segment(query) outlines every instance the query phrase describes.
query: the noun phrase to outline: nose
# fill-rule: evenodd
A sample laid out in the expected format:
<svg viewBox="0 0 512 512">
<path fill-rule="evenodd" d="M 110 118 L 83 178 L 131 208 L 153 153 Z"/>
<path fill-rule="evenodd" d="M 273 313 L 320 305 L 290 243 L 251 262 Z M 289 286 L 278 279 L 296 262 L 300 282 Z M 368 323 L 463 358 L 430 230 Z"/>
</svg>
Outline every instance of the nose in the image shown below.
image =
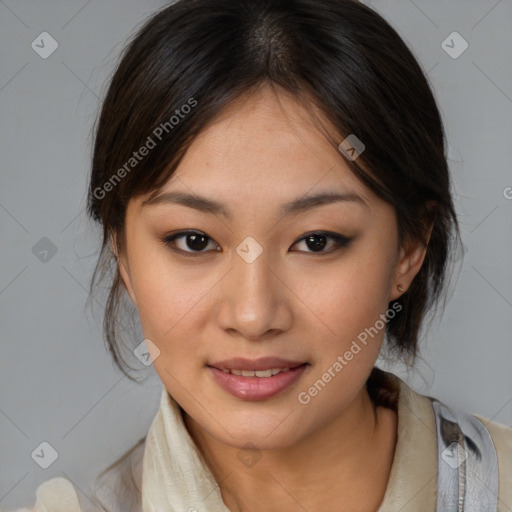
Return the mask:
<svg viewBox="0 0 512 512">
<path fill-rule="evenodd" d="M 271 261 L 267 251 L 263 250 L 253 261 L 244 258 L 237 253 L 233 253 L 232 268 L 219 285 L 220 301 L 218 312 L 218 322 L 220 327 L 231 335 L 246 339 L 250 341 L 261 341 L 274 337 L 279 333 L 290 329 L 293 318 L 290 301 L 290 292 L 284 282 L 275 261 Z"/>
</svg>

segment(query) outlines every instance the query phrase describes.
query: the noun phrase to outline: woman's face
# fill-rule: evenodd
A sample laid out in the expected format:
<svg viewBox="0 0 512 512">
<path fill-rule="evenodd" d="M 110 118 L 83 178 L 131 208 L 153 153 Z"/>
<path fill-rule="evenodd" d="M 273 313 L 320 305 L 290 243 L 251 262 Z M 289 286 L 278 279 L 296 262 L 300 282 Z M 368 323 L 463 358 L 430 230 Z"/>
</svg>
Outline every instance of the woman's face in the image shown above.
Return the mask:
<svg viewBox="0 0 512 512">
<path fill-rule="evenodd" d="M 378 355 L 383 340 L 388 303 L 400 295 L 395 288 L 401 283 L 405 290 L 421 265 L 424 250 L 404 251 L 398 247 L 396 217 L 392 206 L 378 198 L 353 175 L 343 158 L 313 125 L 307 111 L 290 97 L 265 91 L 236 102 L 194 141 L 171 180 L 163 187 L 160 199 L 143 205 L 148 196 L 132 199 L 127 208 L 125 249 L 121 255 L 121 273 L 128 291 L 138 310 L 144 335 L 160 350 L 153 364 L 165 387 L 198 427 L 218 441 L 239 448 L 249 443 L 261 449 L 291 446 L 343 415 L 364 394 L 364 385 Z M 341 200 L 308 201 L 317 194 L 340 194 Z M 188 206 L 174 201 L 170 194 L 192 196 Z M 260 376 L 233 374 L 258 369 Z M 294 368 L 269 377 L 275 369 Z"/>
</svg>

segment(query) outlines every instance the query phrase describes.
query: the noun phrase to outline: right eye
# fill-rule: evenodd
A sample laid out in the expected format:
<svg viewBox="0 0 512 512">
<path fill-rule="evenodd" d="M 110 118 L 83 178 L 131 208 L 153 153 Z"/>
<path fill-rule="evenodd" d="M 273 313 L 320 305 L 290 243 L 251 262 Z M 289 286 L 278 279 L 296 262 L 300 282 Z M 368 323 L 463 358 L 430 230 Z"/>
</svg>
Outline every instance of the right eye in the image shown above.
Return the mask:
<svg viewBox="0 0 512 512">
<path fill-rule="evenodd" d="M 165 236 L 161 241 L 165 245 L 174 251 L 182 254 L 188 256 L 196 257 L 205 252 L 209 252 L 204 250 L 208 245 L 208 241 L 214 241 L 204 233 L 193 231 L 182 231 L 180 232 Z M 214 249 L 215 251 L 219 251 L 219 249 Z M 182 247 L 178 247 L 180 243 Z"/>
</svg>

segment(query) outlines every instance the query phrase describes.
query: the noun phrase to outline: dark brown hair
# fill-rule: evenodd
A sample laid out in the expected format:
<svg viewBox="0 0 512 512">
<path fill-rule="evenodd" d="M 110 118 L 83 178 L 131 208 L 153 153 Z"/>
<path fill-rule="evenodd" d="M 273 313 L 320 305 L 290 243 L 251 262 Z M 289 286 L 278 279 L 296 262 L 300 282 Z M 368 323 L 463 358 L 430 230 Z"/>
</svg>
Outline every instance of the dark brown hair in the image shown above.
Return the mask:
<svg viewBox="0 0 512 512">
<path fill-rule="evenodd" d="M 122 249 L 126 207 L 131 198 L 156 191 L 171 177 L 194 138 L 233 100 L 267 85 L 285 91 L 323 114 L 338 132 L 328 138 L 336 146 L 351 133 L 364 143 L 365 150 L 356 160 L 346 160 L 356 177 L 395 208 L 401 244 L 410 239 L 426 241 L 428 226 L 433 225 L 424 263 L 408 290 L 397 300 L 403 309 L 386 324 L 387 349 L 413 361 L 417 354 L 419 332 L 424 314 L 440 301 L 451 244 L 459 231 L 450 190 L 450 179 L 445 150 L 445 136 L 440 114 L 424 72 L 397 32 L 374 10 L 354 0 L 180 0 L 150 18 L 125 48 L 106 94 L 96 129 L 87 208 L 89 215 L 103 227 L 102 250 L 91 281 L 91 292 L 102 278 L 109 278 L 109 295 L 104 317 L 104 338 L 118 368 L 133 380 L 122 352 L 122 311 L 126 295 L 109 242 L 114 233 Z M 139 160 L 139 148 L 150 148 Z"/>
</svg>

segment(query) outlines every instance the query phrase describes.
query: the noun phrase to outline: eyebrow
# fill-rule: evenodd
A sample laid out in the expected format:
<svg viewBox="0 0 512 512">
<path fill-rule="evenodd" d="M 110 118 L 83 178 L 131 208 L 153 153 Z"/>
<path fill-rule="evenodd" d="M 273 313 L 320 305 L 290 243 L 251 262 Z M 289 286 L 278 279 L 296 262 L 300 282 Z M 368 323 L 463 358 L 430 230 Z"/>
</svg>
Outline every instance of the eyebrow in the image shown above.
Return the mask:
<svg viewBox="0 0 512 512">
<path fill-rule="evenodd" d="M 182 192 L 174 191 L 161 193 L 142 202 L 143 207 L 152 205 L 167 204 L 178 204 L 201 211 L 205 213 L 224 216 L 228 219 L 232 219 L 232 214 L 226 206 L 211 199 L 201 196 Z M 281 215 L 285 217 L 299 214 L 324 205 L 340 202 L 354 202 L 366 207 L 369 206 L 362 197 L 352 192 L 337 192 L 328 191 L 300 197 L 282 205 L 280 209 Z"/>
</svg>

